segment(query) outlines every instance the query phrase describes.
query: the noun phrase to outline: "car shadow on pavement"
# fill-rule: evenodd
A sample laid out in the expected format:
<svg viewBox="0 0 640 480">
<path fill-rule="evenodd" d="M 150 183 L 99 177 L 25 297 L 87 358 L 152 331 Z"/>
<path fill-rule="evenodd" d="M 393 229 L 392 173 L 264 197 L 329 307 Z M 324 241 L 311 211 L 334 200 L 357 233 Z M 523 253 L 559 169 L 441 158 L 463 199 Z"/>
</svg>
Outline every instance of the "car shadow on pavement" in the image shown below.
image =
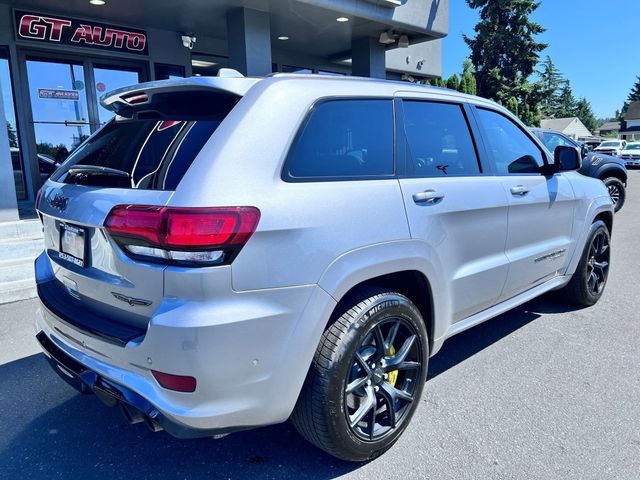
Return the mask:
<svg viewBox="0 0 640 480">
<path fill-rule="evenodd" d="M 550 292 L 499 316 L 482 323 L 451 338 L 446 340 L 441 350 L 433 357 L 429 361 L 428 379 L 432 379 L 451 368 L 540 317 L 543 314 L 564 313 L 580 309 L 583 307 L 573 306 L 562 300 L 560 292 Z"/>
<path fill-rule="evenodd" d="M 210 479 L 263 478 L 328 479 L 337 477 L 358 468 L 361 464 L 342 462 L 320 451 L 303 440 L 289 423 L 236 433 L 215 441 L 211 439 L 178 440 L 165 433 L 152 433 L 142 424 L 129 426 L 117 409 L 105 407 L 94 395 L 81 395 L 63 382 L 52 371 L 43 354 L 36 354 L 0 366 L 0 478 L 61 478 L 65 479 L 94 478 L 169 478 Z M 544 298 L 533 301 L 448 340 L 438 354 L 431 359 L 429 374 L 433 378 L 539 317 L 541 312 L 556 308 Z"/>
</svg>

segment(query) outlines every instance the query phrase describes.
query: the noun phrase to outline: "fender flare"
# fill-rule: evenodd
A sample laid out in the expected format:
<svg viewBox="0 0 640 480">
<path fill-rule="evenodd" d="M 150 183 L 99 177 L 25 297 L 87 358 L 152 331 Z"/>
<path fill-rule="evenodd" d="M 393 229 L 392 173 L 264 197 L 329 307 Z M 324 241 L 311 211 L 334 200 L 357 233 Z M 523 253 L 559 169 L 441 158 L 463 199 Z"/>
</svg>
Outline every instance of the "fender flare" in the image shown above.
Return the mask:
<svg viewBox="0 0 640 480">
<path fill-rule="evenodd" d="M 594 222 L 597 216 L 603 213 L 610 213 L 613 218 L 614 210 L 610 198 L 605 196 L 594 197 L 590 203 L 584 218 L 583 227 L 579 237 L 577 238 L 575 247 L 565 273 L 572 276 L 576 269 L 587 242 L 589 232 L 589 228 Z"/>
<path fill-rule="evenodd" d="M 365 281 L 384 275 L 407 271 L 417 271 L 425 276 L 430 287 L 433 318 L 429 320 L 432 322 L 432 341 L 445 334 L 449 326 L 445 319 L 452 319 L 449 288 L 445 282 L 433 281 L 443 278 L 443 268 L 439 261 L 439 257 L 436 251 L 426 243 L 416 240 L 400 240 L 371 245 L 346 252 L 339 256 L 325 269 L 318 283 L 321 288 L 339 302 L 349 290 Z"/>
</svg>

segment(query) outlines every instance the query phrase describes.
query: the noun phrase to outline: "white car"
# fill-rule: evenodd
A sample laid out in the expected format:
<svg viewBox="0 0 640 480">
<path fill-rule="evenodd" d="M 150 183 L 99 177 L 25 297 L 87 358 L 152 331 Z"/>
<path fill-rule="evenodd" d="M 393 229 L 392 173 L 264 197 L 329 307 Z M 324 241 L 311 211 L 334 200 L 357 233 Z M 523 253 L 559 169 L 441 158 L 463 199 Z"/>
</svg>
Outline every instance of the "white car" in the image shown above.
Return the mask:
<svg viewBox="0 0 640 480">
<path fill-rule="evenodd" d="M 626 148 L 627 144 L 626 140 L 609 140 L 602 142 L 599 146 L 594 149 L 594 152 L 609 155 L 616 156 L 620 156 L 621 152 Z"/>
<path fill-rule="evenodd" d="M 596 304 L 607 284 L 614 206 L 603 182 L 576 173 L 582 159 L 575 146 L 558 146 L 553 154 L 507 109 L 482 98 L 401 82 L 305 75 L 276 75 L 265 78 L 194 78 L 147 83 L 109 93 L 101 104 L 119 114 L 78 148 L 44 185 L 37 206 L 44 225 L 45 250 L 36 261 L 36 278 L 41 307 L 36 319 L 37 337 L 59 375 L 84 392 L 93 392 L 110 406 L 119 405 L 128 421 L 183 437 L 217 436 L 238 430 L 292 420 L 299 432 L 313 444 L 342 459 L 362 461 L 379 456 L 399 438 L 419 404 L 428 369 L 428 359 L 452 336 L 547 292 L 564 287 L 563 300 L 585 306 Z"/>
<path fill-rule="evenodd" d="M 640 166 L 640 142 L 629 142 L 619 156 L 623 159 L 626 167 L 635 166 Z"/>
</svg>

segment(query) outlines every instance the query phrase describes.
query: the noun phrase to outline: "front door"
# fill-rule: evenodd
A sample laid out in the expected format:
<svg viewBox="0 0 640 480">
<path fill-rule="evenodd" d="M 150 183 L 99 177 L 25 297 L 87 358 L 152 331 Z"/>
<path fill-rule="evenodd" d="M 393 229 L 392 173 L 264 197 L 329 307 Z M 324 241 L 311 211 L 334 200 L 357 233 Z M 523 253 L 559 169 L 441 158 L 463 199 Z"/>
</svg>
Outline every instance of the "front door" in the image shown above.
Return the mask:
<svg viewBox="0 0 640 480">
<path fill-rule="evenodd" d="M 400 125 L 404 125 L 404 129 L 398 133 L 399 156 L 406 157 L 406 169 L 400 181 L 412 238 L 422 241 L 425 255 L 441 268 L 442 283 L 448 286 L 448 299 L 441 299 L 448 304 L 452 322 L 460 321 L 495 304 L 503 289 L 509 266 L 504 250 L 507 234 L 508 201 L 499 178 L 482 170 L 464 106 L 457 104 L 405 99 L 402 104 Z"/>
<path fill-rule="evenodd" d="M 573 246 L 572 231 L 575 203 L 575 197 L 570 183 L 562 173 L 544 177 L 540 172 L 540 167 L 544 164 L 545 154 L 528 133 L 505 115 L 491 109 L 475 108 L 489 158 L 497 176 L 501 181 L 509 202 L 508 233 L 506 245 L 506 254 L 510 263 L 508 276 L 502 298 L 507 299 L 561 274 L 565 269 Z"/>
<path fill-rule="evenodd" d="M 98 100 L 102 94 L 115 89 L 143 81 L 143 69 L 137 65 L 128 66 L 71 57 L 63 59 L 26 55 L 25 59 L 30 105 L 31 109 L 30 122 L 32 126 L 35 146 L 32 150 L 31 167 L 33 192 L 39 187 L 81 142 L 113 117 L 113 113 L 101 107 Z"/>
</svg>

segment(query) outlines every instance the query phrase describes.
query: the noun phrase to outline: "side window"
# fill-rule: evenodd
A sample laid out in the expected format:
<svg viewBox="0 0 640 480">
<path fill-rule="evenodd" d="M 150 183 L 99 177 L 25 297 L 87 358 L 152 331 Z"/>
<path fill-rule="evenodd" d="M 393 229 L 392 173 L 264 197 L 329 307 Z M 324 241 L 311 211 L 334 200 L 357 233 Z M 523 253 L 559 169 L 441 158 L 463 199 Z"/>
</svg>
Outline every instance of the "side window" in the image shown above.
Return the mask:
<svg viewBox="0 0 640 480">
<path fill-rule="evenodd" d="M 481 108 L 477 108 L 481 128 L 490 159 L 495 166 L 496 174 L 516 174 L 539 173 L 539 167 L 544 166 L 543 154 L 539 147 L 530 139 L 520 127 L 507 117 L 497 112 Z"/>
<path fill-rule="evenodd" d="M 407 172 L 408 176 L 425 177 L 461 176 L 476 175 L 480 173 L 480 169 L 476 152 L 465 115 L 460 105 L 430 102 L 426 101 L 411 101 L 403 100 L 403 106 L 405 131 L 407 142 Z"/>
<path fill-rule="evenodd" d="M 391 100 L 368 100 L 351 99 L 326 101 L 316 105 L 298 135 L 290 151 L 285 165 L 284 178 L 297 179 L 338 178 L 343 177 L 360 178 L 389 176 L 394 174 L 393 151 L 393 109 Z"/>
<path fill-rule="evenodd" d="M 544 132 L 543 135 L 543 140 L 546 146 L 551 153 L 553 153 L 557 146 L 576 146 L 564 137 L 560 135 L 554 133 Z"/>
</svg>

